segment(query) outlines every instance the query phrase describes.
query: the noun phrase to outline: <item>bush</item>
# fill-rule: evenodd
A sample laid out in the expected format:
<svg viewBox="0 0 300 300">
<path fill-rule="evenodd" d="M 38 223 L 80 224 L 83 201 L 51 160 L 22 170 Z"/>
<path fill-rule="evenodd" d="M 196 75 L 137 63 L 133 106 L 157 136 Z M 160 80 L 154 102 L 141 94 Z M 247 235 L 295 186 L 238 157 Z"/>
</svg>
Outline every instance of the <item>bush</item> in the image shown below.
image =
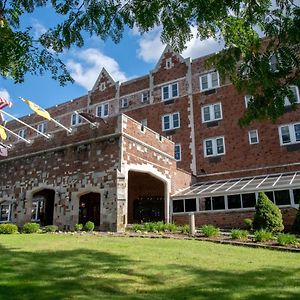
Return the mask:
<svg viewBox="0 0 300 300">
<path fill-rule="evenodd" d="M 200 228 L 201 232 L 205 235 L 204 236 L 208 237 L 212 237 L 217 236 L 220 234 L 220 229 L 215 227 L 216 226 L 210 225 L 204 225 Z"/>
<path fill-rule="evenodd" d="M 143 224 L 143 230 L 147 232 L 152 232 L 156 231 L 156 227 L 155 223 L 151 222 L 147 222 Z"/>
<path fill-rule="evenodd" d="M 298 243 L 297 237 L 295 235 L 289 234 L 280 234 L 279 236 L 278 234 L 277 240 L 278 244 L 283 246 L 288 245 L 294 245 Z"/>
<path fill-rule="evenodd" d="M 6 223 L 8 224 L 0 224 L 0 234 L 13 234 L 18 233 L 18 227 L 14 224 Z"/>
<path fill-rule="evenodd" d="M 75 224 L 74 228 L 76 232 L 77 231 L 81 231 L 83 229 L 83 225 L 81 224 Z"/>
<path fill-rule="evenodd" d="M 248 238 L 248 232 L 247 230 L 233 229 L 231 232 L 231 237 L 232 239 L 245 240 Z"/>
<path fill-rule="evenodd" d="M 264 242 L 269 241 L 273 239 L 273 237 L 272 233 L 267 231 L 263 229 L 260 229 L 262 230 L 255 231 L 254 235 L 255 237 L 255 241 L 260 242 Z"/>
<path fill-rule="evenodd" d="M 44 227 L 43 230 L 45 232 L 54 232 L 58 231 L 58 226 L 54 225 L 48 225 Z"/>
<path fill-rule="evenodd" d="M 292 231 L 295 233 L 300 235 L 300 210 L 299 208 L 295 219 L 293 224 Z"/>
<path fill-rule="evenodd" d="M 95 226 L 94 227 L 94 223 L 90 221 L 89 221 L 85 224 L 84 229 L 87 231 L 93 231 Z"/>
<path fill-rule="evenodd" d="M 275 232 L 282 231 L 284 228 L 283 224 L 282 215 L 280 209 L 271 201 L 269 199 L 263 192 L 260 192 L 256 206 L 255 205 L 256 211 L 254 217 L 253 224 L 253 228 L 256 230 L 264 229 L 267 231 L 271 232 Z"/>
<path fill-rule="evenodd" d="M 245 218 L 247 219 L 244 219 L 244 223 L 247 230 L 251 231 L 253 228 L 253 220 L 249 218 Z"/>
<path fill-rule="evenodd" d="M 181 233 L 186 234 L 190 233 L 190 226 L 188 224 L 184 224 L 186 225 L 180 226 L 179 225 L 178 229 Z"/>
<path fill-rule="evenodd" d="M 166 225 L 165 223 L 164 230 L 171 232 L 176 232 L 178 229 L 177 225 L 173 223 L 167 223 Z"/>
<path fill-rule="evenodd" d="M 37 223 L 27 223 L 23 225 L 22 232 L 24 233 L 28 233 L 26 234 L 34 233 L 38 232 L 40 228 L 40 225 Z"/>
</svg>

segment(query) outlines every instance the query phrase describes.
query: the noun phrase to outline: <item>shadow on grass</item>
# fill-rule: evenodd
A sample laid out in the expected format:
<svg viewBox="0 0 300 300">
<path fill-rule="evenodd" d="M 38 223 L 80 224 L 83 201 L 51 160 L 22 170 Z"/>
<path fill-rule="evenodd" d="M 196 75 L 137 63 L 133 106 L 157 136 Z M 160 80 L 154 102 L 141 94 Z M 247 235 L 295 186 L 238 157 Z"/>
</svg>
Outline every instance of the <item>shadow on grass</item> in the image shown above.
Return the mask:
<svg viewBox="0 0 300 300">
<path fill-rule="evenodd" d="M 205 268 L 189 266 L 182 267 L 178 271 L 179 266 L 171 263 L 164 266 L 145 265 L 142 261 L 129 260 L 125 255 L 117 255 L 106 252 L 83 249 L 60 251 L 22 252 L 0 246 L 0 300 L 20 299 L 24 300 L 35 299 L 39 300 L 50 299 L 147 299 L 261 299 L 300 299 L 299 287 L 300 270 L 288 266 L 284 269 L 272 268 L 255 271 L 250 271 L 239 274 L 231 272 L 212 271 Z M 177 274 L 174 278 L 178 280 L 183 277 L 189 279 L 178 282 L 172 282 L 172 274 Z"/>
</svg>

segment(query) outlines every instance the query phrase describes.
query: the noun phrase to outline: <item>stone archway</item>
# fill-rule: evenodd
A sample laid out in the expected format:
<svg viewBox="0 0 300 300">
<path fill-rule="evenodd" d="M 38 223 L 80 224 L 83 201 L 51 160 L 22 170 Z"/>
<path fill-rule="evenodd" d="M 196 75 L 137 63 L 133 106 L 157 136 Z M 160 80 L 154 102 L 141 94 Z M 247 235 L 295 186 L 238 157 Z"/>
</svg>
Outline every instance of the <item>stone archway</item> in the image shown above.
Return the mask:
<svg viewBox="0 0 300 300">
<path fill-rule="evenodd" d="M 89 221 L 92 221 L 96 227 L 99 227 L 100 225 L 101 202 L 101 198 L 100 193 L 89 192 L 80 196 L 79 201 L 79 223 L 84 224 Z"/>
<path fill-rule="evenodd" d="M 132 171 L 128 171 L 128 201 L 127 206 L 128 212 L 128 224 L 138 223 L 145 222 L 165 221 L 166 217 L 165 185 L 163 181 L 147 173 Z"/>
<path fill-rule="evenodd" d="M 34 193 L 32 198 L 31 219 L 32 221 L 39 222 L 41 226 L 53 225 L 54 205 L 55 195 L 55 191 L 50 189 L 43 189 L 39 191 Z"/>
</svg>

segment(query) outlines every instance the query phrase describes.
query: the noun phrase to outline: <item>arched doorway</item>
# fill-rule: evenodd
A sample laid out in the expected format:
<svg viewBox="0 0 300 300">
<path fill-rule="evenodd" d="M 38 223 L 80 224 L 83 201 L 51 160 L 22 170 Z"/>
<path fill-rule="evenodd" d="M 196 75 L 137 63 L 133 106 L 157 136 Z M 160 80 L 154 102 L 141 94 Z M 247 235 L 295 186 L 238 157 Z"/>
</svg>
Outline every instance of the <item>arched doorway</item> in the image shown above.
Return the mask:
<svg viewBox="0 0 300 300">
<path fill-rule="evenodd" d="M 55 191 L 53 190 L 48 189 L 44 189 L 42 190 L 37 192 L 33 194 L 32 203 L 31 220 L 35 222 L 39 222 L 41 226 L 53 225 L 54 202 L 55 196 Z"/>
<path fill-rule="evenodd" d="M 165 186 L 164 182 L 151 175 L 147 173 L 137 172 L 133 171 L 129 171 L 128 176 L 128 222 L 129 224 L 145 222 L 165 221 Z"/>
<path fill-rule="evenodd" d="M 99 193 L 95 193 L 91 192 L 81 196 L 79 202 L 79 223 L 84 225 L 86 222 L 91 221 L 93 222 L 95 226 L 99 227 L 100 225 L 100 202 L 101 198 Z"/>
</svg>

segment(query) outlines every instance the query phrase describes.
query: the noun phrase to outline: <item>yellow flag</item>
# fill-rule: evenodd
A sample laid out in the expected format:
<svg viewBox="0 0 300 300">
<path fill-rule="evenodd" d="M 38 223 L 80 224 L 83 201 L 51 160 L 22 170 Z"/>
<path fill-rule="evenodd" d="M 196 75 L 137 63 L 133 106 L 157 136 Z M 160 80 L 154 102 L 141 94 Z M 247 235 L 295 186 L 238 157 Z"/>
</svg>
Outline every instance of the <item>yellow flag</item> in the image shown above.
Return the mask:
<svg viewBox="0 0 300 300">
<path fill-rule="evenodd" d="M 7 139 L 7 135 L 5 130 L 3 126 L 1 124 L 0 127 L 0 136 L 2 140 L 6 140 Z"/>
<path fill-rule="evenodd" d="M 23 99 L 22 100 L 26 103 L 27 103 L 32 110 L 42 117 L 48 120 L 51 120 L 51 117 L 49 113 L 45 110 L 36 104 L 31 101 Z"/>
</svg>

